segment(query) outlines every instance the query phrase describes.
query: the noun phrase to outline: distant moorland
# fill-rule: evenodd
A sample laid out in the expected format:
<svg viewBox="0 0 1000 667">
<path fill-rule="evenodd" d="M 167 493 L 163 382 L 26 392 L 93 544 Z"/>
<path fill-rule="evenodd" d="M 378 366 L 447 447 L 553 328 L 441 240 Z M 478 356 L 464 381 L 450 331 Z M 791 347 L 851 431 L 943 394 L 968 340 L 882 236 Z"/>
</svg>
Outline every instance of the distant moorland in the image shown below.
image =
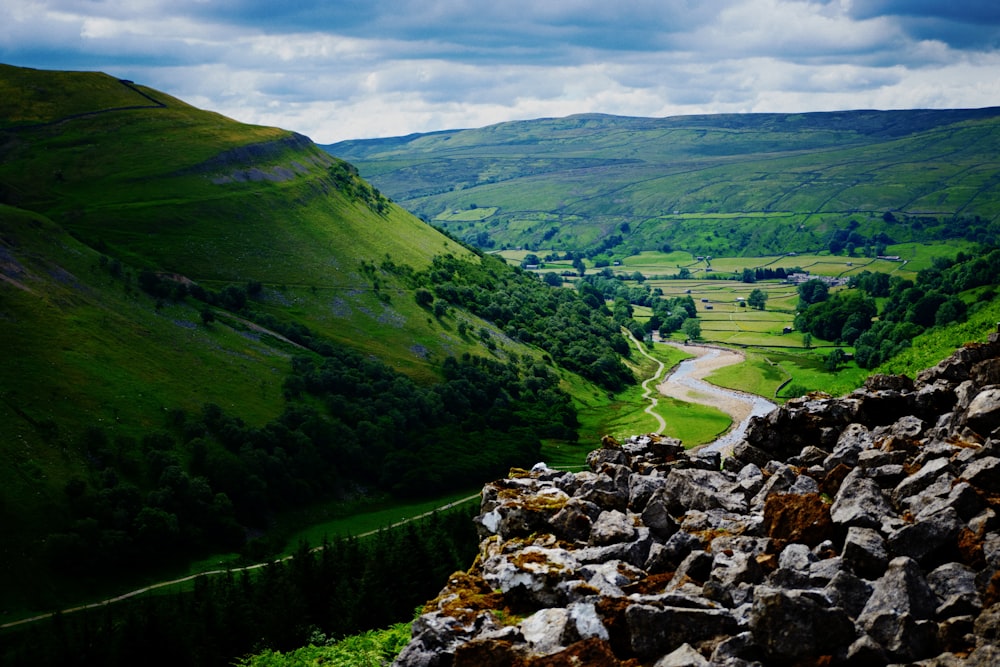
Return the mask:
<svg viewBox="0 0 1000 667">
<path fill-rule="evenodd" d="M 456 236 L 482 248 L 499 249 L 556 247 L 585 253 L 590 257 L 619 257 L 640 251 L 680 249 L 698 255 L 755 256 L 826 250 L 838 228 L 848 233 L 836 243 L 859 248 L 887 243 L 962 238 L 979 241 L 995 237 L 999 203 L 1000 107 L 972 110 L 853 111 L 797 114 L 755 114 L 645 118 L 586 115 L 503 123 L 483 128 L 337 143 L 324 148 L 356 165 L 364 176 L 398 203 Z"/>
</svg>

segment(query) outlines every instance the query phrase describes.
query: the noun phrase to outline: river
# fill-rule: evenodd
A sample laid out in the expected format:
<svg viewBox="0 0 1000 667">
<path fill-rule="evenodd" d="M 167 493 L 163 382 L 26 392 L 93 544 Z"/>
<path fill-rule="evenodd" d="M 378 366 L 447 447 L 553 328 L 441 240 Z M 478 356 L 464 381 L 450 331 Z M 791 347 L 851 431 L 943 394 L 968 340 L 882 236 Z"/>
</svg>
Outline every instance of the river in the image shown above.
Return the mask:
<svg viewBox="0 0 1000 667">
<path fill-rule="evenodd" d="M 657 386 L 661 394 L 689 402 L 693 402 L 714 407 L 730 415 L 733 420 L 731 429 L 714 441 L 703 446 L 705 450 L 727 453 L 743 438 L 751 417 L 766 415 L 777 407 L 774 403 L 760 396 L 714 385 L 702 379 L 716 369 L 744 361 L 744 355 L 736 351 L 724 348 L 668 343 L 696 356 L 681 363 Z"/>
</svg>

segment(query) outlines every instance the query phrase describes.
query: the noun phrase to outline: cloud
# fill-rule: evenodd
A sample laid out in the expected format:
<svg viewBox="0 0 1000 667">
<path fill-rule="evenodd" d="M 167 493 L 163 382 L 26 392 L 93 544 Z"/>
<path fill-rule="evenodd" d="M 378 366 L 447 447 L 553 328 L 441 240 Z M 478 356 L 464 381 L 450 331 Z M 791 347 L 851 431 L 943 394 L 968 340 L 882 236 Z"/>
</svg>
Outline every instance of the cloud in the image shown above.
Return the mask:
<svg viewBox="0 0 1000 667">
<path fill-rule="evenodd" d="M 1000 4 L 992 0 L 961 0 L 946 2 L 938 0 L 855 0 L 850 6 L 851 15 L 860 19 L 883 16 L 896 22 L 909 37 L 916 40 L 931 40 L 943 42 L 951 48 L 963 50 L 996 49 L 1000 46 Z"/>
<path fill-rule="evenodd" d="M 970 107 L 1000 104 L 997 87 L 1000 71 L 1000 4 L 970 0 L 723 0 L 633 0 L 625 4 L 594 0 L 480 2 L 471 0 L 304 0 L 290 4 L 252 0 L 13 0 L 0 7 L 0 60 L 17 65 L 66 69 L 96 69 L 140 81 L 191 102 L 247 122 L 277 125 L 302 132 L 322 142 L 481 125 L 512 119 L 589 112 L 658 116 L 685 113 L 828 110 L 849 108 Z"/>
</svg>

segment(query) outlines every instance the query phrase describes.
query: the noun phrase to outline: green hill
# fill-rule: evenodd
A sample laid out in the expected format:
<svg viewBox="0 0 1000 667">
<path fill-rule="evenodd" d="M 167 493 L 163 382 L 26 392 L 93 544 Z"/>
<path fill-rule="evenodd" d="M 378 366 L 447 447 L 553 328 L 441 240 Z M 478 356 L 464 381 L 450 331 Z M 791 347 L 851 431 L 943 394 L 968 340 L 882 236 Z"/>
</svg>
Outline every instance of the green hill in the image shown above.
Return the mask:
<svg viewBox="0 0 1000 667">
<path fill-rule="evenodd" d="M 557 308 L 549 288 L 492 258 L 483 258 L 392 203 L 359 176 L 354 168 L 291 131 L 243 124 L 187 105 L 159 91 L 97 73 L 48 72 L 0 65 L 0 502 L 0 620 L 114 590 L 108 582 L 141 580 L 158 570 L 182 570 L 187 559 L 243 549 L 266 550 L 268 534 L 291 511 L 368 494 L 444 492 L 537 460 L 539 437 L 570 436 L 575 418 L 560 384 L 573 377 L 557 365 L 569 356 L 526 343 L 532 323 L 503 330 L 504 297 L 536 300 L 532 318 Z M 607 315 L 588 321 L 594 343 L 578 354 L 608 354 L 617 327 Z M 623 366 L 604 358 L 599 372 L 621 383 Z M 431 290 L 448 284 L 455 298 L 448 302 Z M 574 331 L 565 318 L 559 331 Z M 578 301 L 573 291 L 558 299 Z"/>
<path fill-rule="evenodd" d="M 971 110 L 851 111 L 824 113 L 691 116 L 656 119 L 589 115 L 504 123 L 483 128 L 338 143 L 325 148 L 355 164 L 366 178 L 406 208 L 457 236 L 484 248 L 555 248 L 620 257 L 640 251 L 669 248 L 719 256 L 750 256 L 827 249 L 834 231 L 850 228 L 862 244 L 962 238 L 995 238 L 1000 199 L 997 156 L 1000 148 L 1000 108 Z"/>
</svg>

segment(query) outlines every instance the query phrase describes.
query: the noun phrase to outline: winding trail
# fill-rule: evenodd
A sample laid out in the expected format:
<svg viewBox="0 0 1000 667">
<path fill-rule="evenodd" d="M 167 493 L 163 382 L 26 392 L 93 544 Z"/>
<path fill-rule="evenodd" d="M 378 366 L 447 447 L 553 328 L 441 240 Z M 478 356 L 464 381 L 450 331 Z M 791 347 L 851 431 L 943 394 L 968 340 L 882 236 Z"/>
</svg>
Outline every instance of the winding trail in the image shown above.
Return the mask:
<svg viewBox="0 0 1000 667">
<path fill-rule="evenodd" d="M 658 366 L 656 373 L 641 384 L 642 388 L 644 389 L 643 398 L 650 401 L 650 405 L 643 410 L 657 420 L 658 424 L 657 433 L 662 433 L 666 428 L 666 420 L 654 410 L 658 404 L 658 398 L 653 396 L 653 389 L 650 388 L 650 383 L 658 380 L 665 370 L 665 364 L 654 357 L 647 352 L 642 342 L 637 339 L 628 332 L 631 339 L 640 353 L 655 362 Z"/>
<path fill-rule="evenodd" d="M 188 582 L 202 577 L 260 569 L 274 562 L 283 562 L 293 559 L 292 555 L 279 558 L 242 567 L 217 569 L 198 573 L 172 580 L 160 582 L 146 586 L 115 597 L 96 602 L 46 613 L 27 618 L 0 624 L 0 629 L 7 628 L 48 619 L 58 614 L 64 615 L 70 613 L 103 607 L 107 605 L 123 601 L 158 589 Z M 375 534 L 383 530 L 395 528 L 414 521 L 429 517 L 436 512 L 447 510 L 480 497 L 479 493 L 448 503 L 418 515 L 401 520 L 385 527 L 373 530 L 354 536 L 356 538 L 364 538 Z M 310 549 L 314 552 L 320 551 L 325 547 L 320 546 Z"/>
</svg>

